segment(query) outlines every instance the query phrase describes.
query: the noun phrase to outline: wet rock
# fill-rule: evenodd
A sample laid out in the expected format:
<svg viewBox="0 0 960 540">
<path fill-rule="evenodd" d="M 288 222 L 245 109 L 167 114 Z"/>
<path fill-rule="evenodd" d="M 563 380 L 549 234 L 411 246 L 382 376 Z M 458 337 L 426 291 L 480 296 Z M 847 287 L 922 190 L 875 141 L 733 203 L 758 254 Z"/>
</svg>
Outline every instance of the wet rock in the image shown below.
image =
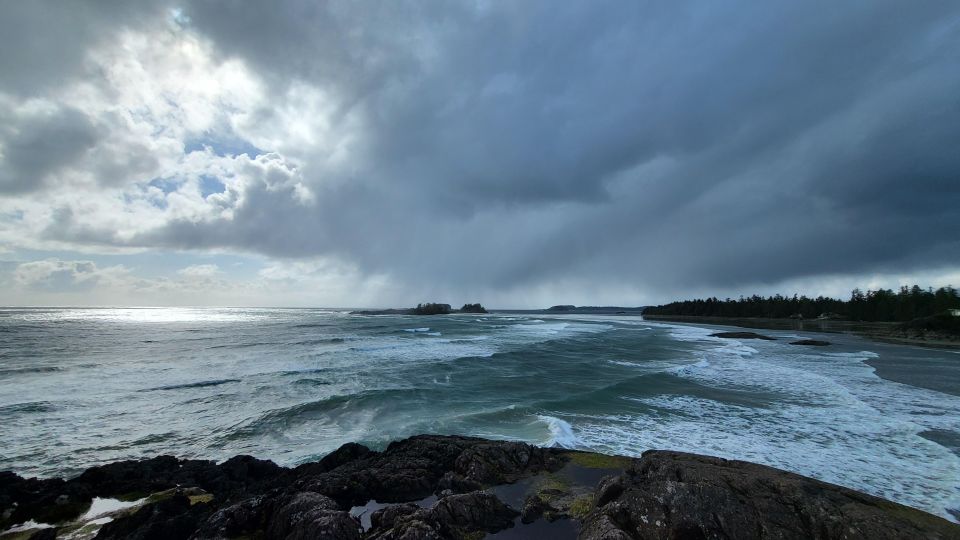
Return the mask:
<svg viewBox="0 0 960 540">
<path fill-rule="evenodd" d="M 597 491 L 597 507 L 584 518 L 580 539 L 675 538 L 854 538 L 889 539 L 900 538 L 959 538 L 960 529 L 945 520 L 916 510 L 844 488 L 757 464 L 675 452 L 655 451 L 647 453 L 626 473 L 614 480 L 602 482 Z"/>
<path fill-rule="evenodd" d="M 538 494 L 532 494 L 525 501 L 521 513 L 521 523 L 528 524 L 534 522 L 542 517 L 546 514 L 552 514 L 556 513 L 556 509 L 547 501 Z"/>
<path fill-rule="evenodd" d="M 181 460 L 167 456 L 95 467 L 69 481 L 57 479 L 25 479 L 11 473 L 0 473 L 0 516 L 5 527 L 31 519 L 51 523 L 83 513 L 93 496 L 135 495 L 164 492 L 156 501 L 109 523 L 99 530 L 99 538 L 192 538 L 196 540 L 240 537 L 293 540 L 304 538 L 359 538 L 359 523 L 344 510 L 371 500 L 397 504 L 374 512 L 366 539 L 472 538 L 513 526 L 518 513 L 522 523 L 537 521 L 536 528 L 560 518 L 569 527 L 582 518 L 581 538 L 751 538 L 760 536 L 782 538 L 898 537 L 960 538 L 960 527 L 935 516 L 839 487 L 759 465 L 673 452 L 650 452 L 637 460 L 609 458 L 554 448 L 544 449 L 519 443 L 450 436 L 418 436 L 390 444 L 382 453 L 358 445 L 345 445 L 322 460 L 290 470 L 244 455 L 218 465 L 210 461 Z M 545 473 L 526 482 L 527 492 L 513 488 L 500 493 L 514 502 L 524 501 L 522 515 L 480 489 Z M 584 476 L 582 468 L 591 466 L 627 472 L 610 477 Z M 409 503 L 436 493 L 445 494 L 429 510 Z"/>
<path fill-rule="evenodd" d="M 447 471 L 438 482 L 437 489 L 441 494 L 445 494 L 465 493 L 478 490 L 482 487 L 479 483 L 468 479 L 452 471 Z"/>
<path fill-rule="evenodd" d="M 418 505 L 406 503 L 408 504 L 398 504 L 389 506 L 378 510 L 373 513 L 370 518 L 371 522 L 371 529 L 389 529 L 393 527 L 399 518 L 410 515 L 420 510 Z"/>
<path fill-rule="evenodd" d="M 520 514 L 504 504 L 494 495 L 480 491 L 470 493 L 452 495 L 438 501 L 431 509 L 414 509 L 409 506 L 396 510 L 384 509 L 378 519 L 379 526 L 373 526 L 367 538 L 380 540 L 395 539 L 460 539 L 472 534 L 487 532 L 492 533 L 513 526 L 513 520 Z"/>
<path fill-rule="evenodd" d="M 494 532 L 511 526 L 514 518 L 520 514 L 502 503 L 496 496 L 480 491 L 472 493 L 453 495 L 440 500 L 428 512 L 442 523 L 472 530 L 483 530 L 489 532 Z"/>
<path fill-rule="evenodd" d="M 288 503 L 280 507 L 271 518 L 265 536 L 266 540 L 307 540 L 321 538 L 351 540 L 360 538 L 360 524 L 347 512 L 341 511 L 332 499 L 316 493 L 298 493 Z"/>
<path fill-rule="evenodd" d="M 346 443 L 317 462 L 305 464 L 296 467 L 293 472 L 294 476 L 306 476 L 324 473 L 356 460 L 376 455 L 377 454 L 365 446 L 355 443 Z"/>
<path fill-rule="evenodd" d="M 556 454 L 544 449 L 517 442 L 491 442 L 475 445 L 465 450 L 456 459 L 455 470 L 469 480 L 488 485 L 507 482 L 512 482 L 521 477 L 543 471 L 557 470 L 564 463 Z"/>
<path fill-rule="evenodd" d="M 456 492 L 478 487 L 482 484 L 501 483 L 544 470 L 555 470 L 565 462 L 556 449 L 544 449 L 521 443 L 488 441 L 483 439 L 451 436 L 415 436 L 389 445 L 385 451 L 348 462 L 330 471 L 296 480 L 295 485 L 299 491 L 314 491 L 331 497 L 344 507 L 362 504 L 371 499 L 383 502 L 406 502 L 423 498 L 446 489 Z"/>
<path fill-rule="evenodd" d="M 735 339 L 749 339 L 772 340 L 776 340 L 776 338 L 752 332 L 741 332 L 720 332 L 711 334 L 711 337 L 715 337 Z"/>
<path fill-rule="evenodd" d="M 264 496 L 251 498 L 216 511 L 203 523 L 199 527 L 193 538 L 197 540 L 204 539 L 231 538 L 249 534 L 265 529 L 267 516 L 271 513 L 272 505 L 270 499 Z"/>
<path fill-rule="evenodd" d="M 826 341 L 810 339 L 801 340 L 790 342 L 791 345 L 817 346 L 827 346 L 831 344 L 830 342 Z"/>
<path fill-rule="evenodd" d="M 76 517 L 84 511 L 91 501 L 91 497 L 87 494 L 70 492 L 65 481 L 60 479 L 23 478 L 9 471 L 0 472 L 0 508 L 4 509 L 0 515 L 0 531 L 18 523 L 22 523 L 31 519 L 40 522 L 55 522 Z M 69 494 L 73 495 L 72 504 L 57 504 L 58 499 Z"/>
<path fill-rule="evenodd" d="M 28 540 L 55 540 L 57 536 L 58 529 L 54 527 L 45 528 L 35 532 L 28 537 Z"/>
<path fill-rule="evenodd" d="M 624 491 L 624 476 L 605 477 L 600 483 L 596 491 L 596 502 L 597 506 L 602 506 L 613 500 L 617 499 Z"/>
</svg>

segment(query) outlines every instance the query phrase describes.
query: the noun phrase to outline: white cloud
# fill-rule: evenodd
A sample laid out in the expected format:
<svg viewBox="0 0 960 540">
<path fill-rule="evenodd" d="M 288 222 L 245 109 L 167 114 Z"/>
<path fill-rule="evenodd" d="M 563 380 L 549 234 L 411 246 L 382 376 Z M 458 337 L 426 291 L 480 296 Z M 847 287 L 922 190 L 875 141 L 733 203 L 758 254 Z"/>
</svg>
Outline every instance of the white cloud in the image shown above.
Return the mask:
<svg viewBox="0 0 960 540">
<path fill-rule="evenodd" d="M 222 272 L 217 264 L 200 264 L 198 265 L 193 265 L 180 269 L 177 273 L 182 276 L 190 278 L 207 278 L 216 276 L 222 274 Z"/>
</svg>

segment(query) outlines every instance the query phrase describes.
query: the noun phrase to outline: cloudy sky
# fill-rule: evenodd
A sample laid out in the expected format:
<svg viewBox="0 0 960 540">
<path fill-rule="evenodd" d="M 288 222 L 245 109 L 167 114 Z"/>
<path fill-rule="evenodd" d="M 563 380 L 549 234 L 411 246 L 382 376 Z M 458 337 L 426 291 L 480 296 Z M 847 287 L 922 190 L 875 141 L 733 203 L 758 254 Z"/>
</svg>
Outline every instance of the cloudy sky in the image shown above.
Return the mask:
<svg viewBox="0 0 960 540">
<path fill-rule="evenodd" d="M 245 305 L 394 306 L 430 300 L 509 307 L 537 307 L 558 303 L 640 305 L 705 294 L 773 293 L 846 294 L 853 287 L 960 284 L 960 2 L 946 1 L 647 2 L 327 1 L 245 2 L 11 1 L 0 1 L 0 305 Z"/>
</svg>

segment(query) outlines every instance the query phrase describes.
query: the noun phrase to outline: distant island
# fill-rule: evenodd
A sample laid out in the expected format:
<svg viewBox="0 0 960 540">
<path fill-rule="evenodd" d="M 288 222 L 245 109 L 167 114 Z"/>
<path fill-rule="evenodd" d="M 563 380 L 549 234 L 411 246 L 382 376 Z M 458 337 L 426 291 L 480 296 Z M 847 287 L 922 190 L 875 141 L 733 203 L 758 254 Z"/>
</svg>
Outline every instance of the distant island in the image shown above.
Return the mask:
<svg viewBox="0 0 960 540">
<path fill-rule="evenodd" d="M 434 303 L 420 303 L 416 307 L 403 309 L 365 310 L 360 310 L 352 312 L 352 314 L 363 315 L 441 315 L 457 313 L 483 314 L 489 312 L 479 303 L 465 304 L 458 310 L 452 308 L 451 304 L 441 303 Z"/>
<path fill-rule="evenodd" d="M 646 308 L 644 315 L 665 315 L 727 317 L 747 317 L 813 319 L 830 319 L 873 322 L 904 322 L 945 313 L 951 310 L 960 309 L 960 295 L 955 288 L 948 286 L 937 289 L 902 286 L 898 292 L 888 289 L 869 290 L 865 292 L 854 288 L 848 301 L 821 296 L 814 298 L 796 295 L 790 296 L 777 295 L 766 297 L 756 295 L 722 300 L 715 297 L 681 301 Z"/>
<path fill-rule="evenodd" d="M 960 346 L 960 294 L 952 286 L 923 289 L 916 285 L 902 288 L 897 292 L 889 289 L 867 290 L 854 289 L 848 301 L 821 296 L 816 297 L 775 295 L 770 297 L 754 296 L 720 300 L 716 297 L 681 301 L 646 308 L 642 314 L 646 319 L 733 325 L 755 328 L 786 328 L 855 333 L 880 340 L 952 347 Z"/>
</svg>

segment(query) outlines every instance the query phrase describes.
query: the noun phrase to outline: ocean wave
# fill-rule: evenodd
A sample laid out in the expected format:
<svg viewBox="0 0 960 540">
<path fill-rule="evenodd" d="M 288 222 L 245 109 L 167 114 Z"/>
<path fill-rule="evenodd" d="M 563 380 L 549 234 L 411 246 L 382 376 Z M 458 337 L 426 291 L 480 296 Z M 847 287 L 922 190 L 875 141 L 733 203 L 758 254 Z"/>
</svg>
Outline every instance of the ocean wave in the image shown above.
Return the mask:
<svg viewBox="0 0 960 540">
<path fill-rule="evenodd" d="M 51 373 L 63 371 L 63 368 L 55 366 L 33 366 L 29 367 L 0 368 L 0 376 L 9 375 L 16 375 L 36 373 Z"/>
<path fill-rule="evenodd" d="M 178 384 L 159 386 L 141 390 L 145 392 L 154 391 L 160 391 L 184 389 L 211 387 L 232 383 L 241 382 L 240 379 L 217 379 L 213 380 L 209 380 Z"/>
<path fill-rule="evenodd" d="M 341 337 L 336 337 L 314 338 L 291 342 L 290 345 L 314 345 L 337 344 L 341 344 L 355 338 Z"/>
<path fill-rule="evenodd" d="M 48 401 L 38 401 L 34 402 L 26 402 L 0 406 L 0 415 L 31 413 L 44 413 L 54 411 L 57 407 L 52 403 Z"/>
<path fill-rule="evenodd" d="M 417 328 L 413 328 L 403 329 L 402 331 L 410 333 L 414 333 L 429 332 L 431 329 L 428 327 L 419 327 Z"/>
<path fill-rule="evenodd" d="M 294 381 L 290 384 L 301 385 L 320 386 L 324 386 L 333 384 L 334 383 L 326 379 L 314 378 L 302 378 Z"/>
<path fill-rule="evenodd" d="M 583 442 L 574 434 L 572 425 L 566 421 L 554 416 L 544 415 L 536 415 L 539 420 L 547 425 L 550 435 L 544 446 L 549 446 L 574 449 L 583 447 Z"/>
<path fill-rule="evenodd" d="M 351 411 L 366 415 L 372 414 L 375 410 L 397 401 L 423 395 L 423 389 L 408 388 L 410 389 L 385 389 L 367 390 L 355 393 L 334 395 L 295 405 L 272 410 L 227 429 L 224 439 L 232 439 L 257 437 L 265 434 L 278 434 L 298 424 L 321 424 L 336 421 L 338 417 Z"/>
<path fill-rule="evenodd" d="M 256 347 L 261 346 L 282 345 L 282 343 L 266 341 L 261 342 L 236 343 L 212 345 L 206 348 L 211 349 L 236 349 Z"/>
<path fill-rule="evenodd" d="M 326 367 L 321 367 L 317 368 L 308 368 L 296 370 L 286 370 L 275 372 L 279 375 L 285 376 L 300 375 L 304 374 L 321 373 L 329 372 L 333 371 L 332 368 Z"/>
</svg>

